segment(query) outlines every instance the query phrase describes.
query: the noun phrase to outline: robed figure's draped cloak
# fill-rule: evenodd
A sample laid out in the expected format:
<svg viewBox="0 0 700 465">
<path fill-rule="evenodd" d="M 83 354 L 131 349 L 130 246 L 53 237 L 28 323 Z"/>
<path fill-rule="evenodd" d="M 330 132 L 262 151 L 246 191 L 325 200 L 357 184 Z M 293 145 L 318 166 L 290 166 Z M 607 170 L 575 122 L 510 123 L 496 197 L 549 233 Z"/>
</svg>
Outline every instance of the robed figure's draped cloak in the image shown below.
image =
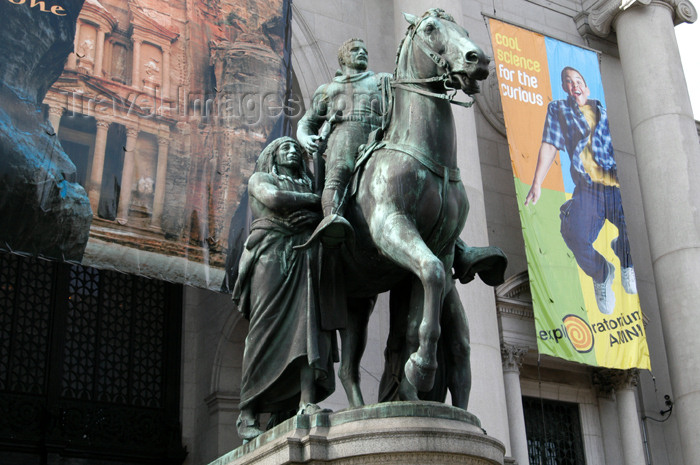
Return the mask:
<svg viewBox="0 0 700 465">
<path fill-rule="evenodd" d="M 316 402 L 323 400 L 334 391 L 333 361 L 338 359 L 334 332 L 321 330 L 318 302 L 318 247 L 314 246 L 297 251 L 292 247 L 305 243 L 313 231 L 315 224 L 296 228 L 285 217 L 270 216 L 253 220 L 239 267 L 239 276 L 232 296 L 239 309 L 250 321 L 250 328 L 246 340 L 242 371 L 240 410 L 251 408 L 259 412 L 280 412 L 297 410 L 300 396 L 300 374 L 302 366 L 306 364 L 314 368 L 316 387 Z M 278 181 L 278 188 L 311 193 L 311 188 L 281 177 Z"/>
</svg>

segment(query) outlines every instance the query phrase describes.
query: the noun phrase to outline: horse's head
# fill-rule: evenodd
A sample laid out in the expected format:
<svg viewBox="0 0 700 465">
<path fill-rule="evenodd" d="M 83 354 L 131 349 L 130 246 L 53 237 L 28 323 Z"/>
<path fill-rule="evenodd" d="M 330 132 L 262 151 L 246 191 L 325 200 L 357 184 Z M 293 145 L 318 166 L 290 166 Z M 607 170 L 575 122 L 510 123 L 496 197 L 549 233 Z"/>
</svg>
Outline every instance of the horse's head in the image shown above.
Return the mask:
<svg viewBox="0 0 700 465">
<path fill-rule="evenodd" d="M 468 32 L 462 27 L 455 23 L 451 15 L 440 9 L 429 9 L 421 18 L 404 13 L 404 17 L 410 24 L 407 34 L 400 48 L 397 60 L 397 78 L 424 78 L 445 75 L 445 87 L 461 90 L 470 95 L 479 92 L 478 80 L 484 80 L 488 75 L 488 67 L 490 59 L 479 47 L 470 40 Z"/>
</svg>

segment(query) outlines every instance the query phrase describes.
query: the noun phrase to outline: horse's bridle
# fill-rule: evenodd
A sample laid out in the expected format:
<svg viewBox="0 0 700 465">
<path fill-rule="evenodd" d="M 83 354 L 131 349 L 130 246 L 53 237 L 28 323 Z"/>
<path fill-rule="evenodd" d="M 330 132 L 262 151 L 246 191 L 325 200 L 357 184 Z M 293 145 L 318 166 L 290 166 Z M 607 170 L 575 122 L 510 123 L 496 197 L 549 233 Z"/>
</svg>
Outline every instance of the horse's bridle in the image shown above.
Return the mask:
<svg viewBox="0 0 700 465">
<path fill-rule="evenodd" d="M 475 102 L 474 98 L 469 102 L 465 102 L 454 100 L 459 89 L 449 86 L 448 83 L 450 71 L 450 65 L 443 55 L 431 49 L 420 36 L 416 35 L 418 29 L 423 21 L 430 16 L 423 16 L 415 25 L 412 31 L 409 32 L 408 37 L 417 44 L 419 49 L 435 63 L 440 68 L 446 70 L 443 74 L 429 78 L 415 79 L 396 79 L 391 81 L 391 87 L 398 88 L 423 95 L 448 101 L 449 103 L 461 106 L 469 109 Z M 419 87 L 410 86 L 410 84 L 421 84 L 434 83 L 441 82 L 447 91 L 447 94 L 432 92 Z"/>
</svg>

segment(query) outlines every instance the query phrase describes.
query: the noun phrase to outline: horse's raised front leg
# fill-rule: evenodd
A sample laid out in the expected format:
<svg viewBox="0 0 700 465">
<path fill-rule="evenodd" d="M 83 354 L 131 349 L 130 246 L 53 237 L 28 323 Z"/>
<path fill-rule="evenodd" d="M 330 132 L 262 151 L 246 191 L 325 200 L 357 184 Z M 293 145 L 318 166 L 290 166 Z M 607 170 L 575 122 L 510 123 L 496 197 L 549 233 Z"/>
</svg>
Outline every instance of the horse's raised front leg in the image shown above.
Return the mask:
<svg viewBox="0 0 700 465">
<path fill-rule="evenodd" d="M 414 223 L 398 211 L 383 216 L 380 211 L 376 211 L 370 225 L 370 230 L 376 245 L 383 254 L 418 277 L 424 289 L 424 297 L 422 317 L 419 329 L 419 346 L 417 351 L 411 354 L 405 366 L 405 375 L 409 382 L 420 391 L 427 391 L 432 388 L 437 367 L 437 342 L 440 336 L 440 312 L 445 286 L 446 273 L 444 265 L 440 259 L 436 257 L 423 241 Z"/>
<path fill-rule="evenodd" d="M 348 315 L 346 328 L 340 330 L 341 340 L 341 362 L 338 375 L 345 391 L 350 408 L 356 408 L 364 405 L 360 384 L 360 364 L 366 346 L 368 322 L 376 301 L 376 297 L 370 298 L 349 298 L 347 302 Z"/>
</svg>

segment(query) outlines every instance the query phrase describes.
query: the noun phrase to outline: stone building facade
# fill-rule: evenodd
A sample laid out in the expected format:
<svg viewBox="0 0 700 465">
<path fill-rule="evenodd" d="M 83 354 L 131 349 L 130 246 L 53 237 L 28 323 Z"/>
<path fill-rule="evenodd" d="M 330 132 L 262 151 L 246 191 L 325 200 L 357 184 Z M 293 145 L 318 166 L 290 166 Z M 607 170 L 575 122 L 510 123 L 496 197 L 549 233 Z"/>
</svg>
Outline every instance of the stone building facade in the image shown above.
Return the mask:
<svg viewBox="0 0 700 465">
<path fill-rule="evenodd" d="M 401 11 L 419 14 L 431 7 L 441 7 L 453 14 L 479 45 L 490 51 L 487 18 L 494 17 L 567 42 L 601 51 L 600 64 L 617 161 L 653 372 L 600 370 L 538 354 L 524 248 L 506 136 L 495 77 L 490 77 L 472 109 L 457 109 L 459 164 L 471 207 L 463 239 L 470 245 L 498 245 L 510 258 L 505 282 L 495 290 L 479 282 L 458 287 L 471 327 L 473 385 L 469 410 L 479 417 L 487 433 L 505 444 L 507 463 L 535 463 L 533 446 L 572 457 L 568 463 L 673 465 L 698 463 L 700 452 L 700 368 L 695 278 L 700 260 L 700 216 L 697 178 L 700 174 L 700 145 L 673 34 L 673 24 L 696 20 L 696 9 L 686 0 L 557 0 L 294 0 L 292 8 L 292 40 L 293 90 L 306 108 L 316 88 L 334 77 L 337 48 L 349 37 L 363 37 L 367 43 L 371 70 L 392 72 L 396 48 L 406 28 Z M 264 15 L 252 0 L 130 0 L 86 0 L 76 36 L 76 51 L 46 100 L 48 116 L 82 175 L 95 216 L 90 239 L 129 247 L 129 232 L 138 232 L 155 251 L 179 254 L 194 242 L 211 241 L 210 251 L 225 240 L 228 224 L 269 129 L 253 121 L 243 130 L 205 121 L 206 98 L 184 101 L 194 95 L 245 85 L 230 77 L 249 70 L 264 87 L 278 91 L 273 74 L 264 74 L 279 64 L 275 41 L 262 45 L 246 38 L 241 26 Z M 247 321 L 232 308 L 229 295 L 193 287 L 183 287 L 181 297 L 179 411 L 182 444 L 186 447 L 185 465 L 205 465 L 241 444 L 235 432 Z M 388 325 L 388 298 L 381 295 L 370 323 L 370 335 L 361 370 L 366 401 L 376 400 Z M 340 389 L 321 405 L 336 410 L 347 407 Z M 199 180 L 182 193 L 166 180 L 180 177 Z M 95 105 L 90 118 L 73 118 L 72 110 Z M 200 111 L 184 122 L 178 112 L 184 109 Z M 676 403 L 672 412 L 666 412 L 665 394 Z M 232 22 L 217 25 L 223 11 Z M 252 57 L 243 70 L 238 58 Z"/>
</svg>

